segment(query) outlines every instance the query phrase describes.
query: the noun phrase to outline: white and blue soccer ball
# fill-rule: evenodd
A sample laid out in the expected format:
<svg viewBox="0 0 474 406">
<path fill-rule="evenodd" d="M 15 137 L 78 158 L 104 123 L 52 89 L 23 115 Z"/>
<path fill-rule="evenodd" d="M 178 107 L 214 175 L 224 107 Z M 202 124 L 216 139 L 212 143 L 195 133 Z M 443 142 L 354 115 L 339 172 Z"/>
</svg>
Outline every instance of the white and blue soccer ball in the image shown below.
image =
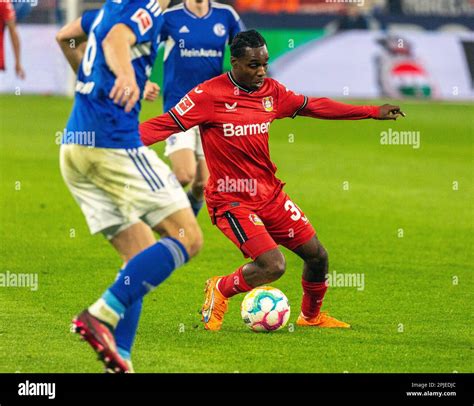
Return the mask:
<svg viewBox="0 0 474 406">
<path fill-rule="evenodd" d="M 258 332 L 267 332 L 274 331 L 284 328 L 288 321 L 290 316 L 290 306 L 287 298 L 284 293 L 278 289 L 268 286 L 262 286 L 254 289 L 247 294 L 243 300 L 241 306 L 241 313 L 244 323 L 252 330 Z"/>
</svg>

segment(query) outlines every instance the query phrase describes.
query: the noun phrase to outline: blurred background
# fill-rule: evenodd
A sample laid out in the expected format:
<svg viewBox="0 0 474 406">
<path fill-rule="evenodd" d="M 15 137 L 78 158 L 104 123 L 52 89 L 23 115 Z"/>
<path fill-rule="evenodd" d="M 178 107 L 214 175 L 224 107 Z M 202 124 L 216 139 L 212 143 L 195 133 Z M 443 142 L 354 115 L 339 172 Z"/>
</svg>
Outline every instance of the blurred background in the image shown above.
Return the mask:
<svg viewBox="0 0 474 406">
<path fill-rule="evenodd" d="M 232 5 L 240 15 L 246 27 L 259 29 L 267 40 L 271 57 L 270 74 L 293 90 L 313 96 L 320 95 L 343 98 L 375 98 L 379 97 L 474 101 L 474 0 L 224 0 L 220 2 Z M 102 1 L 82 0 L 32 0 L 28 2 L 12 2 L 16 10 L 22 57 L 26 77 L 23 81 L 16 77 L 13 67 L 14 61 L 10 41 L 6 31 L 6 71 L 0 73 L 0 92 L 13 93 L 20 88 L 23 93 L 56 94 L 72 95 L 74 78 L 53 38 L 60 25 L 79 16 L 85 9 L 101 7 Z M 159 54 L 151 79 L 161 84 L 161 70 L 162 54 Z M 174 0 L 171 5 L 182 2 Z"/>
</svg>

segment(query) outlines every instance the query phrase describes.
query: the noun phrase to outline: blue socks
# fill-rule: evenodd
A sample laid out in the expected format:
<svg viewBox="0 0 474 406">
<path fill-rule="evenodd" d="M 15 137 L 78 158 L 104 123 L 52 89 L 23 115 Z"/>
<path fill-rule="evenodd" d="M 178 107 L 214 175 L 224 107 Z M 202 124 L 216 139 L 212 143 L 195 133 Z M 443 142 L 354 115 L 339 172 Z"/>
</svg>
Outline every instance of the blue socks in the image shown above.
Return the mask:
<svg viewBox="0 0 474 406">
<path fill-rule="evenodd" d="M 131 353 L 135 338 L 143 303 L 143 298 L 140 298 L 129 308 L 125 311 L 124 317 L 119 322 L 114 333 L 119 354 L 123 359 L 130 360 L 131 356 Z"/>
<path fill-rule="evenodd" d="M 123 359 L 130 361 L 132 348 L 136 334 L 144 296 L 159 285 L 177 268 L 181 266 L 189 260 L 189 256 L 183 245 L 174 238 L 166 237 L 138 254 L 128 262 L 126 266 L 120 273 L 114 284 L 104 293 L 102 297 L 89 307 L 89 311 L 93 316 L 98 318 L 114 329 L 114 333 L 119 353 Z"/>
<path fill-rule="evenodd" d="M 110 307 L 123 317 L 125 309 L 130 308 L 134 302 L 143 297 L 160 284 L 177 268 L 181 266 L 188 261 L 189 257 L 185 248 L 179 241 L 173 238 L 165 237 L 152 246 L 144 250 L 129 261 L 125 268 L 116 281 L 108 290 L 104 295 L 103 298 Z M 111 299 L 110 294 L 115 297 L 121 306 Z"/>
<path fill-rule="evenodd" d="M 191 189 L 187 192 L 187 196 L 191 204 L 191 207 L 196 218 L 199 212 L 203 206 L 204 201 L 202 200 L 197 200 L 192 193 Z"/>
</svg>

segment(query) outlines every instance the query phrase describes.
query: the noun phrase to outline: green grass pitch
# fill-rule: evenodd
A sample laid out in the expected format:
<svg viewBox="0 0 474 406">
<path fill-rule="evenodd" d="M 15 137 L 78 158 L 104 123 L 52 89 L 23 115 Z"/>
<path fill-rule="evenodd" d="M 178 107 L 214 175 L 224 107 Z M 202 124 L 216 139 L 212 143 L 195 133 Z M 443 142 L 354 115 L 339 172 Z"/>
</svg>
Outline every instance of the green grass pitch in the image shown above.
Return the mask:
<svg viewBox="0 0 474 406">
<path fill-rule="evenodd" d="M 273 285 L 286 293 L 293 308 L 288 329 L 269 334 L 256 334 L 247 329 L 240 318 L 240 297 L 233 298 L 221 332 L 208 332 L 200 325 L 198 311 L 202 303 L 204 282 L 210 276 L 230 273 L 245 261 L 239 252 L 211 223 L 204 210 L 199 217 L 206 241 L 202 253 L 147 297 L 133 355 L 136 372 L 473 372 L 472 340 L 473 288 L 473 129 L 474 105 L 402 103 L 408 118 L 397 121 L 326 121 L 301 118 L 276 122 L 271 127 L 271 153 L 278 167 L 277 175 L 287 183 L 286 190 L 308 216 L 330 254 L 330 272 L 364 276 L 364 289 L 346 286 L 330 288 L 323 309 L 354 326 L 350 331 L 294 328 L 301 301 L 301 260 L 286 250 L 287 273 Z M 90 237 L 80 210 L 66 188 L 59 173 L 57 133 L 63 129 L 71 107 L 71 100 L 57 97 L 23 96 L 1 96 L 0 101 L 0 273 L 38 273 L 38 291 L 16 287 L 0 287 L 0 372 L 103 372 L 90 348 L 69 331 L 71 317 L 97 298 L 114 279 L 122 261 L 101 236 Z M 389 129 L 420 132 L 422 146 L 380 145 L 380 133 Z M 160 104 L 144 104 L 143 119 L 161 110 Z"/>
</svg>

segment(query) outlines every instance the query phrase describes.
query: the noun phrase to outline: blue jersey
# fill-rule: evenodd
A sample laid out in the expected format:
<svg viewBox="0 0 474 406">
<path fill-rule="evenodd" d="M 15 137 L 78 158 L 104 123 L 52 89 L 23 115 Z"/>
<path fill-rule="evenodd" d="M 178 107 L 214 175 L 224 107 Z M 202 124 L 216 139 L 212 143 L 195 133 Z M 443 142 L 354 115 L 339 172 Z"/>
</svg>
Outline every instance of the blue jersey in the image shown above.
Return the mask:
<svg viewBox="0 0 474 406">
<path fill-rule="evenodd" d="M 223 68 L 223 61 L 226 44 L 232 41 L 233 37 L 243 29 L 239 16 L 231 6 L 210 2 L 210 8 L 208 14 L 200 18 L 189 11 L 184 3 L 166 10 L 163 14 L 164 21 L 161 33 L 161 41 L 165 41 L 163 94 L 165 111 L 171 110 L 192 88 L 205 81 L 222 74 Z"/>
<path fill-rule="evenodd" d="M 140 101 L 136 104 L 130 113 L 126 113 L 123 107 L 114 103 L 109 94 L 114 85 L 115 76 L 107 65 L 101 43 L 114 25 L 121 23 L 126 25 L 132 30 L 136 37 L 136 43 L 131 48 L 132 63 L 141 95 L 155 59 L 158 47 L 158 40 L 163 21 L 162 13 L 156 0 L 107 0 L 103 7 L 99 10 L 88 11 L 83 14 L 81 22 L 83 31 L 88 34 L 88 41 L 84 56 L 78 71 L 74 106 L 65 130 L 62 142 L 68 143 L 89 145 L 92 138 L 94 147 L 109 148 L 135 148 L 143 145 L 140 139 L 138 128 L 139 122 Z"/>
</svg>

